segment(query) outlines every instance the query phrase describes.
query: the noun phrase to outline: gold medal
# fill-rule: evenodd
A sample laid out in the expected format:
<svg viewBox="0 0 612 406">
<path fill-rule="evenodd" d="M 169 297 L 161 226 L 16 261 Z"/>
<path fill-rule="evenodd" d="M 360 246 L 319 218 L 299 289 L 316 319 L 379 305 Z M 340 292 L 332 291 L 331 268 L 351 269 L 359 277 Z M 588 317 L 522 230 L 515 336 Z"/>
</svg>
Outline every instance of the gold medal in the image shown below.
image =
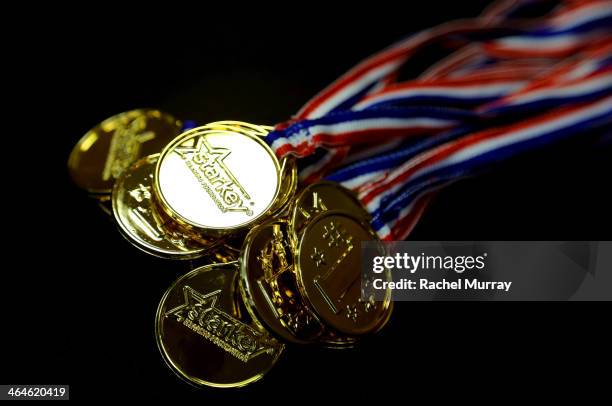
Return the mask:
<svg viewBox="0 0 612 406">
<path fill-rule="evenodd" d="M 136 247 L 159 258 L 194 259 L 191 267 L 205 264 L 177 279 L 163 295 L 156 314 L 155 334 L 158 347 L 165 362 L 179 377 L 196 386 L 239 387 L 258 380 L 273 367 L 284 350 L 283 341 L 300 344 L 316 343 L 329 348 L 351 348 L 365 334 L 376 332 L 386 324 L 392 311 L 391 292 L 381 302 L 362 295 L 362 282 L 360 241 L 379 240 L 369 225 L 370 217 L 352 192 L 333 182 L 319 182 L 308 186 L 296 197 L 298 181 L 296 160 L 290 156 L 279 161 L 264 139 L 273 128 L 234 121 L 219 121 L 195 128 L 177 136 L 181 123 L 169 116 L 156 110 L 136 110 L 112 117 L 88 132 L 71 153 L 69 167 L 73 180 L 95 198 L 102 208 L 110 208 L 122 234 Z"/>
<path fill-rule="evenodd" d="M 181 123 L 173 117 L 157 110 L 140 109 L 118 114 L 106 120 L 86 133 L 77 144 L 70 154 L 68 165 L 71 178 L 79 187 L 90 193 L 102 194 L 111 192 L 115 180 L 133 163 L 141 157 L 160 152 L 164 146 L 180 133 Z"/>
<path fill-rule="evenodd" d="M 299 287 L 302 295 L 321 320 L 332 329 L 350 336 L 356 336 L 378 331 L 387 321 L 392 310 L 391 293 L 389 290 L 384 301 L 376 302 L 372 296 L 365 301 L 361 296 L 361 256 L 360 243 L 364 241 L 379 240 L 368 224 L 361 220 L 341 211 L 325 211 L 309 221 L 300 236 L 296 258 L 296 263 Z"/>
<path fill-rule="evenodd" d="M 328 210 L 341 210 L 365 221 L 369 221 L 370 217 L 361 204 L 353 192 L 339 185 L 338 183 L 326 181 L 320 181 L 312 184 L 303 189 L 296 198 L 291 213 L 291 223 L 295 234 L 297 235 L 302 231 L 304 227 L 313 217 L 322 212 Z"/>
<path fill-rule="evenodd" d="M 284 349 L 283 345 L 265 333 L 255 328 L 246 314 L 241 314 L 239 304 L 236 300 L 236 290 L 239 266 L 235 263 L 215 264 L 198 268 L 179 278 L 165 293 L 158 308 L 155 327 L 157 343 L 163 358 L 171 369 L 182 378 L 195 385 L 222 387 L 240 387 L 260 379 L 276 362 Z"/>
<path fill-rule="evenodd" d="M 115 184 L 112 195 L 112 203 L 113 215 L 123 235 L 136 247 L 146 252 L 159 257 L 175 259 L 188 259 L 202 256 L 204 251 L 212 245 L 213 241 L 208 244 L 203 244 L 201 239 L 197 241 L 189 235 L 183 232 L 166 216 L 155 206 L 152 194 L 154 171 L 160 154 L 155 154 L 139 160 L 125 171 Z"/>
<path fill-rule="evenodd" d="M 254 319 L 259 321 L 263 327 L 269 329 L 278 336 L 286 341 L 303 344 L 314 340 L 322 334 L 323 327 L 320 323 L 304 304 L 297 286 L 294 270 L 294 251 L 295 243 L 289 231 L 287 222 L 283 220 L 275 220 L 257 226 L 250 231 L 245 240 L 241 260 L 241 286 L 244 300 Z"/>
<path fill-rule="evenodd" d="M 279 193 L 280 185 L 280 165 L 273 152 L 261 138 L 239 126 L 232 127 L 211 125 L 192 129 L 178 137 L 165 148 L 161 155 L 156 169 L 155 182 L 155 189 L 160 205 L 168 215 L 183 226 L 208 235 L 221 235 L 237 231 L 255 223 L 270 212 Z"/>
</svg>

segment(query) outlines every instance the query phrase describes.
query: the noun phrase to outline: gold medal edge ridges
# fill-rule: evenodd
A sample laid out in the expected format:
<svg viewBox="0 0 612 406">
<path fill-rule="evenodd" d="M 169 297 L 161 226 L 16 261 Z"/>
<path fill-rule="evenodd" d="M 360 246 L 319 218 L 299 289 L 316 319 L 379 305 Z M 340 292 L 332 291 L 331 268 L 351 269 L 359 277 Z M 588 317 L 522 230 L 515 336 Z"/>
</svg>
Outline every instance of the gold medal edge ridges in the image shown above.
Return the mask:
<svg viewBox="0 0 612 406">
<path fill-rule="evenodd" d="M 140 166 L 153 159 L 157 159 L 155 166 L 159 160 L 160 152 L 140 158 L 135 162 L 115 181 L 111 194 L 111 200 L 112 216 L 118 228 L 121 235 L 125 239 L 133 246 L 145 253 L 154 256 L 158 258 L 171 260 L 175 259 L 180 260 L 190 260 L 200 258 L 206 249 L 206 247 L 190 252 L 182 252 L 178 251 L 174 252 L 162 249 L 144 241 L 140 241 L 133 238 L 132 233 L 129 229 L 128 225 L 123 222 L 121 214 L 119 212 L 118 202 L 120 190 L 124 183 L 127 177 L 135 168 Z M 157 206 L 152 203 L 150 210 L 158 210 Z"/>
<path fill-rule="evenodd" d="M 292 334 L 290 330 L 283 326 L 286 332 L 287 338 L 275 330 L 257 311 L 257 307 L 254 299 L 251 293 L 253 289 L 249 281 L 248 268 L 250 248 L 258 232 L 266 227 L 276 223 L 284 223 L 289 231 L 290 225 L 288 219 L 271 219 L 253 228 L 247 235 L 244 242 L 240 259 L 240 292 L 249 313 L 260 327 L 282 341 L 289 341 L 294 344 L 306 345 L 314 343 L 316 341 L 307 341 L 299 338 Z M 287 236 L 294 261 L 292 273 L 297 278 L 295 270 L 295 260 L 296 244 L 295 239 L 292 234 L 288 231 Z M 308 309 L 312 317 L 319 321 L 317 315 L 310 309 Z"/>
<path fill-rule="evenodd" d="M 299 216 L 298 210 L 300 209 L 301 205 L 305 200 L 304 197 L 311 193 L 314 188 L 324 186 L 328 186 L 333 188 L 339 190 L 353 201 L 356 207 L 357 207 L 362 211 L 364 216 L 360 219 L 370 221 L 372 216 L 367 211 L 359 200 L 357 194 L 353 191 L 343 186 L 339 183 L 332 181 L 322 180 L 308 185 L 301 190 L 295 197 L 292 207 L 289 208 L 289 214 L 292 232 L 296 238 L 303 230 L 307 223 L 304 223 L 302 229 L 296 229 L 295 227 L 296 221 Z M 312 217 L 311 221 L 318 215 L 326 211 L 323 211 Z M 338 209 L 330 209 L 333 210 L 340 210 Z M 353 216 L 353 217 L 357 218 L 357 216 Z"/>
</svg>

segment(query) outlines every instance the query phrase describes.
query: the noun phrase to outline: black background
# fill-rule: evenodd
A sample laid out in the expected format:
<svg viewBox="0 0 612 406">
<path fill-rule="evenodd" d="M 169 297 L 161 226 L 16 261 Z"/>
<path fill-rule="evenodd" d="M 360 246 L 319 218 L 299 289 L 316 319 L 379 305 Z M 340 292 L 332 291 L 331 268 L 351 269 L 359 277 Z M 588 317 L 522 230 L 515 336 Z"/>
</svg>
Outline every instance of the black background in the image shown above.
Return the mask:
<svg viewBox="0 0 612 406">
<path fill-rule="evenodd" d="M 167 286 L 187 269 L 185 264 L 154 259 L 131 247 L 119 234 L 110 219 L 69 182 L 65 165 L 71 148 L 86 130 L 112 114 L 139 107 L 158 107 L 179 117 L 204 122 L 225 119 L 270 124 L 286 120 L 311 96 L 364 57 L 414 31 L 454 18 L 475 16 L 487 1 L 447 2 L 432 0 L 401 9 L 391 4 L 370 4 L 365 7 L 296 6 L 282 14 L 268 12 L 250 15 L 250 11 L 202 9 L 184 5 L 170 11 L 165 4 L 151 13 L 110 6 L 88 6 L 87 10 L 35 8 L 36 12 L 25 16 L 26 23 L 6 37 L 12 56 L 4 61 L 11 71 L 5 75 L 6 86 L 18 90 L 9 99 L 4 153 L 4 227 L 0 383 L 21 384 L 69 383 L 72 398 L 97 398 L 118 395 L 140 398 L 245 399 L 292 403 L 296 400 L 365 399 L 404 393 L 408 402 L 422 390 L 434 398 L 465 381 L 475 391 L 488 387 L 519 391 L 534 386 L 559 392 L 576 388 L 560 384 L 586 375 L 595 380 L 600 373 L 586 369 L 591 362 L 604 363 L 610 352 L 602 349 L 609 316 L 599 304 L 535 303 L 399 303 L 389 327 L 354 350 L 338 351 L 294 347 L 262 381 L 242 390 L 195 389 L 177 379 L 164 365 L 154 344 L 153 325 L 156 304 Z M 411 237 L 424 240 L 610 240 L 612 198 L 608 195 L 612 148 L 579 139 L 517 160 L 486 175 L 454 185 L 439 196 Z M 553 376 L 558 379 L 551 387 L 542 385 L 543 378 Z"/>
</svg>

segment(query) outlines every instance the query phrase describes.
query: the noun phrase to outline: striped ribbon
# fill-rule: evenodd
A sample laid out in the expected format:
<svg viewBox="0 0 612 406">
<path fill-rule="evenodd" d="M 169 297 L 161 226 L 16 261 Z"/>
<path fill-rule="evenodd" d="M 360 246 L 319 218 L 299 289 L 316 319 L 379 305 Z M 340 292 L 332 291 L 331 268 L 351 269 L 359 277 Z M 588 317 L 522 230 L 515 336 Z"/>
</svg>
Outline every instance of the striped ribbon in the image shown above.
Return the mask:
<svg viewBox="0 0 612 406">
<path fill-rule="evenodd" d="M 488 7 L 478 18 L 451 22 L 417 33 L 368 58 L 342 76 L 308 102 L 290 121 L 278 125 L 266 138 L 279 157 L 293 155 L 301 158 L 300 179 L 307 184 L 325 176 L 354 190 L 372 216 L 372 225 L 382 239 L 405 239 L 417 222 L 438 189 L 465 177 L 474 175 L 524 151 L 536 149 L 569 136 L 587 135 L 600 129 L 612 131 L 612 1 L 591 0 L 573 1 L 501 0 Z M 398 83 L 400 70 L 418 50 L 434 44 L 454 50 L 415 78 Z M 524 17 L 541 5 L 552 6 L 546 15 L 534 17 Z"/>
</svg>

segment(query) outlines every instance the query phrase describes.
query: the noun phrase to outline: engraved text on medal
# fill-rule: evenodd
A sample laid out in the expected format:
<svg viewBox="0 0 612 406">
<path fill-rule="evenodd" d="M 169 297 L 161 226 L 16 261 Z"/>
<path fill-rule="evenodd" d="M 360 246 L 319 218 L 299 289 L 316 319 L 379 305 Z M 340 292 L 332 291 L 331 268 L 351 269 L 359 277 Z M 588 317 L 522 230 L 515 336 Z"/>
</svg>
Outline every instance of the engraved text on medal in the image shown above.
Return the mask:
<svg viewBox="0 0 612 406">
<path fill-rule="evenodd" d="M 204 295 L 185 285 L 183 291 L 185 303 L 165 313 L 165 317 L 173 317 L 178 322 L 240 360 L 246 363 L 256 356 L 263 354 L 273 354 L 281 350 L 279 344 L 247 325 L 234 318 L 228 314 L 216 308 L 216 303 L 222 292 L 220 290 Z"/>
<path fill-rule="evenodd" d="M 251 207 L 254 203 L 250 196 L 240 184 L 225 164 L 224 160 L 230 155 L 231 151 L 225 148 L 216 148 L 211 146 L 204 137 L 198 137 L 195 147 L 177 147 L 175 150 L 183 159 L 188 167 L 221 212 L 242 212 L 249 216 L 254 215 Z"/>
</svg>

